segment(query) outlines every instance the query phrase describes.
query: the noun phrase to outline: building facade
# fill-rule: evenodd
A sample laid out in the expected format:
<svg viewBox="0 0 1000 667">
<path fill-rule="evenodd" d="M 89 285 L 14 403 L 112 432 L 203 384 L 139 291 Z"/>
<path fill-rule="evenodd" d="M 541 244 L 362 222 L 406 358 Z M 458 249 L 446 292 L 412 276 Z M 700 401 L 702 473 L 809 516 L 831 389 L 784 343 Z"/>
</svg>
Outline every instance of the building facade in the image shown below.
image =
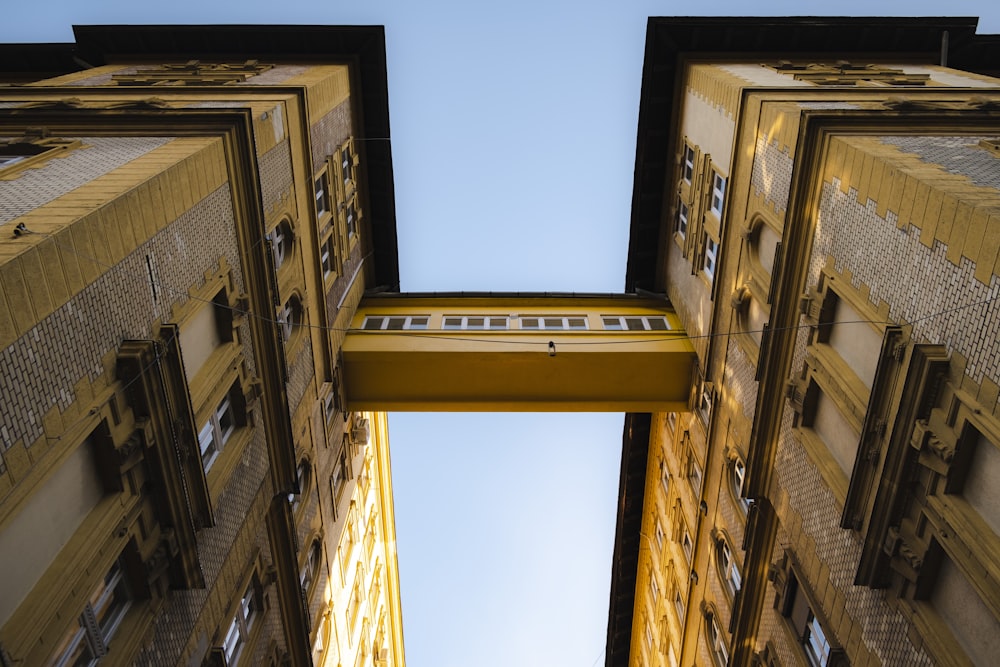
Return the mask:
<svg viewBox="0 0 1000 667">
<path fill-rule="evenodd" d="M 0 217 L 4 238 L 0 271 L 0 379 L 5 406 L 0 413 L 0 558 L 6 564 L 0 591 L 0 662 L 6 664 L 365 665 L 404 665 L 387 432 L 384 415 L 347 410 L 338 351 L 363 291 L 376 284 L 398 284 L 389 143 L 362 139 L 389 136 L 382 28 L 205 28 L 77 28 L 75 45 L 5 45 L 0 90 Z"/>
<path fill-rule="evenodd" d="M 738 19 L 669 19 L 649 19 L 640 119 L 628 287 L 666 292 L 696 350 L 698 371 L 688 410 L 627 417 L 607 654 L 607 665 L 992 665 L 1000 646 L 1000 513 L 996 489 L 1000 479 L 1000 255 L 1000 78 L 1000 40 L 975 34 L 974 19 Z"/>
</svg>

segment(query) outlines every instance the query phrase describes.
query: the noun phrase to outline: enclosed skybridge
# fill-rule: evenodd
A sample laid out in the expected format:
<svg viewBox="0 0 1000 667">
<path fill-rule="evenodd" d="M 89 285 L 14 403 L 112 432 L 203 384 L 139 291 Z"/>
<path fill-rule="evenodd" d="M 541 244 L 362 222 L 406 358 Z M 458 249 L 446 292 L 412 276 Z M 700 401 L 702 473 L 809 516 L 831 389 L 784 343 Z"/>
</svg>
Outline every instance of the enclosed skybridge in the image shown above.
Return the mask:
<svg viewBox="0 0 1000 667">
<path fill-rule="evenodd" d="M 416 411 L 678 411 L 688 409 L 696 354 L 675 313 L 665 301 L 631 295 L 499 295 L 385 294 L 365 297 L 357 310 L 342 347 L 342 389 L 349 410 Z"/>
</svg>

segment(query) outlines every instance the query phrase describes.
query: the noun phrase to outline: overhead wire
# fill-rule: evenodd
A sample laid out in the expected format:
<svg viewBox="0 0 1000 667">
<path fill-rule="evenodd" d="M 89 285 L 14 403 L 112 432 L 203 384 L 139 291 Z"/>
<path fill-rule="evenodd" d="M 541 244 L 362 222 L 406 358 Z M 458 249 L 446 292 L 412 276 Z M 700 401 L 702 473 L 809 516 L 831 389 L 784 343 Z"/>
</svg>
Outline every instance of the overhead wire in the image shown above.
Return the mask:
<svg viewBox="0 0 1000 667">
<path fill-rule="evenodd" d="M 481 336 L 465 336 L 425 332 L 425 330 L 376 330 L 360 328 L 344 328 L 299 322 L 295 326 L 307 329 L 317 329 L 325 332 L 348 333 L 362 333 L 461 342 L 540 346 L 548 353 L 549 341 L 508 340 L 494 336 L 507 333 L 509 329 L 481 329 Z M 724 331 L 692 335 L 682 330 L 676 331 L 667 336 L 647 336 L 625 340 L 576 341 L 562 339 L 558 346 L 587 346 L 644 344 L 682 340 L 700 340 L 763 333 L 765 329 L 748 329 L 737 331 Z M 191 300 L 198 301 L 276 326 L 287 326 L 286 322 L 280 319 L 214 301 L 171 286 L 161 279 L 150 277 L 151 282 L 164 290 Z M 64 250 L 89 261 L 107 271 L 114 267 L 61 242 L 52 234 L 28 229 L 24 224 L 18 224 L 19 234 L 38 235 L 47 238 Z M 770 333 L 844 324 L 900 325 L 900 323 L 878 320 L 861 319 L 826 323 L 809 323 L 766 329 Z M 999 294 L 978 301 L 941 310 L 901 323 L 902 326 L 911 326 L 917 323 L 993 302 L 1000 298 Z M 69 425 L 57 436 L 45 436 L 51 440 L 58 440 L 83 421 L 94 416 L 110 398 L 95 406 L 84 415 Z M 556 329 L 520 330 L 535 335 L 577 333 L 584 332 Z M 143 373 L 161 360 L 158 349 L 154 360 L 142 369 Z M 137 378 L 122 386 L 123 390 L 141 378 L 141 373 Z M 253 244 L 253 250 L 266 240 L 266 236 Z M 359 260 L 365 260 L 374 253 L 370 252 Z M 485 337 L 493 333 L 494 337 Z"/>
</svg>

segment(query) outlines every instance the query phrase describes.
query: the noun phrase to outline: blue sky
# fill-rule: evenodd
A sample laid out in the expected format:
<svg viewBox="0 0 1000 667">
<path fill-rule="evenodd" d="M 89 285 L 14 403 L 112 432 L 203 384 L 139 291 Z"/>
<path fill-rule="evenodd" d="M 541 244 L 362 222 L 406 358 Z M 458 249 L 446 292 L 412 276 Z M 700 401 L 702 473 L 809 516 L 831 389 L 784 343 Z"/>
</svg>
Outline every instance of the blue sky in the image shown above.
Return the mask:
<svg viewBox="0 0 1000 667">
<path fill-rule="evenodd" d="M 94 23 L 289 23 L 385 24 L 401 280 L 403 290 L 619 291 L 623 289 L 639 94 L 646 17 L 692 13 L 689 2 L 477 2 L 381 0 L 343 2 L 232 0 L 178 0 L 154 4 L 120 0 L 7 2 L 0 31 L 1 41 L 72 41 L 71 25 Z M 390 424 L 407 663 L 412 667 L 503 666 L 589 667 L 603 662 L 622 426 L 621 414 L 503 415 L 392 414 Z M 766 14 L 931 15 L 981 16 L 980 32 L 1000 33 L 1000 11 L 995 0 L 930 2 L 771 0 Z M 718 0 L 710 4 L 716 15 L 745 15 L 752 4 Z"/>
</svg>

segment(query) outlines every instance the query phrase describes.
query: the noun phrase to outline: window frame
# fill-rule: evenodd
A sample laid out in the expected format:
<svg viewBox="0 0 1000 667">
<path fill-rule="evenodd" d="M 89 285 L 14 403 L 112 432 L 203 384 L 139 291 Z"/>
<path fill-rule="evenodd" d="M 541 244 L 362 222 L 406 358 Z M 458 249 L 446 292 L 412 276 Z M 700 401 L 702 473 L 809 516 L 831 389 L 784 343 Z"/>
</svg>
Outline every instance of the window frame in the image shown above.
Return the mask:
<svg viewBox="0 0 1000 667">
<path fill-rule="evenodd" d="M 584 331 L 589 330 L 589 322 L 586 315 L 551 315 L 540 314 L 536 315 L 519 315 L 517 318 L 518 329 L 529 331 Z M 558 326 L 550 323 L 560 319 Z M 533 320 L 537 323 L 534 326 L 528 323 Z M 576 326 L 576 321 L 582 322 L 582 326 Z"/>
<path fill-rule="evenodd" d="M 328 216 L 332 215 L 332 202 L 331 191 L 328 175 L 328 169 L 325 165 L 313 178 L 314 208 L 318 222 Z"/>
<path fill-rule="evenodd" d="M 222 397 L 210 415 L 208 420 L 200 428 L 197 436 L 203 469 L 207 474 L 240 426 L 240 418 L 236 408 L 235 393 L 239 391 L 239 383 L 237 379 Z M 224 424 L 222 418 L 229 414 L 229 424 Z M 205 436 L 212 436 L 210 441 L 205 440 Z M 211 451 L 206 462 L 206 454 Z"/>
<path fill-rule="evenodd" d="M 651 315 L 600 315 L 602 329 L 608 331 L 649 332 L 668 332 L 673 330 L 667 316 Z M 654 322 L 658 323 L 662 321 L 665 328 L 660 329 L 653 326 Z M 634 328 L 628 325 L 631 323 L 641 324 L 642 328 Z"/>
<path fill-rule="evenodd" d="M 481 331 L 505 331 L 510 329 L 510 317 L 506 315 L 476 314 L 472 315 L 443 315 L 441 321 L 441 330 L 446 330 L 453 331 L 458 330 Z M 494 321 L 502 322 L 502 326 L 494 326 Z M 482 320 L 481 326 L 474 323 L 475 320 Z"/>
<path fill-rule="evenodd" d="M 51 663 L 57 667 L 64 667 L 75 664 L 89 652 L 90 658 L 88 665 L 97 665 L 109 652 L 111 642 L 137 598 L 130 584 L 123 553 L 112 564 L 110 568 L 88 597 L 80 614 L 76 616 L 77 626 L 70 629 L 68 642 L 64 641 L 59 654 Z M 124 602 L 115 605 L 116 595 L 123 588 L 125 597 Z M 112 614 L 105 624 L 102 619 L 109 608 Z"/>
<path fill-rule="evenodd" d="M 710 186 L 710 202 L 709 209 L 718 219 L 721 223 L 725 208 L 725 199 L 727 187 L 727 178 L 722 175 L 718 170 L 712 169 L 712 178 Z"/>
<path fill-rule="evenodd" d="M 381 331 L 428 330 L 430 327 L 431 315 L 427 314 L 421 314 L 419 315 L 366 315 L 362 322 L 360 331 L 368 332 L 373 331 Z M 389 325 L 401 318 L 403 321 L 401 327 L 390 327 Z M 378 320 L 379 326 L 375 328 L 369 326 L 370 323 L 374 324 Z M 416 320 L 423 320 L 422 325 Z"/>
<path fill-rule="evenodd" d="M 682 155 L 681 170 L 682 181 L 688 185 L 692 184 L 695 170 L 696 152 L 693 146 L 685 142 Z"/>
<path fill-rule="evenodd" d="M 259 592 L 256 574 L 253 575 L 239 601 L 224 634 L 221 635 L 221 642 L 220 646 L 227 665 L 237 665 L 243 657 L 246 647 L 252 644 L 254 631 L 258 626 L 258 617 L 263 610 Z"/>
<path fill-rule="evenodd" d="M 701 269 L 703 273 L 707 278 L 710 284 L 714 283 L 718 266 L 718 260 L 719 244 L 708 231 L 703 231 L 703 252 L 702 256 Z"/>
<path fill-rule="evenodd" d="M 690 215 L 690 206 L 682 200 L 679 200 L 675 219 L 675 230 L 681 240 L 686 240 L 689 227 Z"/>
</svg>

